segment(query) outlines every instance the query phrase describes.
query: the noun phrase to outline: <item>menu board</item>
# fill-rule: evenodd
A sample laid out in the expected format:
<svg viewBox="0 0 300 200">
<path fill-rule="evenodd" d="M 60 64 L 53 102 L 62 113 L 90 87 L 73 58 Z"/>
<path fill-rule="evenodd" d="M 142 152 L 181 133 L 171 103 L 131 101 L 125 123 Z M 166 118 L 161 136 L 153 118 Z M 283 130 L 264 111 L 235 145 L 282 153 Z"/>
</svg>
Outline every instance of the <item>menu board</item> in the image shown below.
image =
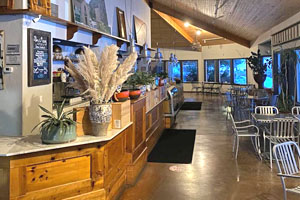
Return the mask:
<svg viewBox="0 0 300 200">
<path fill-rule="evenodd" d="M 50 60 L 51 52 L 51 34 L 52 33 L 43 31 L 32 29 L 28 29 L 28 46 L 29 50 L 28 73 L 28 86 L 32 86 L 43 85 L 51 83 L 51 58 Z"/>
</svg>

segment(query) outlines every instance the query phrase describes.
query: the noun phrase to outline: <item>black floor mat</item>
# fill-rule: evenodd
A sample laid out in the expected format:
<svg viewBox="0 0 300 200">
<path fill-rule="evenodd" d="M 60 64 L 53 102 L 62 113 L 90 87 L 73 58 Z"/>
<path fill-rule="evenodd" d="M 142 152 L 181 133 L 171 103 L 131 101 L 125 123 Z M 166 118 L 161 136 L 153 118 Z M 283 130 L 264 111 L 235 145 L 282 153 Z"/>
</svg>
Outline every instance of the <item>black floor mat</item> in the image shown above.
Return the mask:
<svg viewBox="0 0 300 200">
<path fill-rule="evenodd" d="M 179 163 L 188 164 L 192 162 L 194 147 L 195 140 L 196 130 L 173 129 L 165 129 L 157 143 L 151 152 L 148 157 L 148 162 L 171 163 Z"/>
<path fill-rule="evenodd" d="M 184 102 L 184 103 L 181 108 L 181 110 L 201 110 L 202 102 Z"/>
</svg>

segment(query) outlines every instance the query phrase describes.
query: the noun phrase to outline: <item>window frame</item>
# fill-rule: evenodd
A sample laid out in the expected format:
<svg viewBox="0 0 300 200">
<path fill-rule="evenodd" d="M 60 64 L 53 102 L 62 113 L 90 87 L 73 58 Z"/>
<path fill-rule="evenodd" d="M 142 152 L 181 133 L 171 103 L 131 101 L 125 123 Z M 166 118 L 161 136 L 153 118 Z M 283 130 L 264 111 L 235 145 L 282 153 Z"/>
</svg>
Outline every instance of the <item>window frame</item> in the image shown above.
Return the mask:
<svg viewBox="0 0 300 200">
<path fill-rule="evenodd" d="M 180 78 L 183 84 L 184 83 L 186 83 L 199 82 L 199 60 L 194 59 L 192 60 L 187 59 L 183 60 L 178 60 L 178 61 L 180 64 Z M 186 81 L 184 82 L 183 77 L 183 65 L 182 63 L 186 61 L 193 61 L 197 62 L 197 81 Z"/>
<path fill-rule="evenodd" d="M 230 58 L 212 59 L 204 59 L 204 81 L 207 82 L 208 82 L 206 76 L 206 61 L 210 61 L 213 60 L 215 64 L 215 75 L 214 73 L 215 79 L 215 83 L 220 83 L 224 85 L 247 85 L 248 83 L 248 77 L 247 58 L 243 57 L 241 58 Z M 234 71 L 233 60 L 237 60 L 235 59 L 245 59 L 246 61 L 246 83 L 244 84 L 235 84 L 234 81 Z M 221 83 L 219 79 L 220 76 L 219 71 L 219 64 L 220 60 L 230 60 L 230 83 Z M 213 83 L 212 81 L 211 83 Z"/>
</svg>

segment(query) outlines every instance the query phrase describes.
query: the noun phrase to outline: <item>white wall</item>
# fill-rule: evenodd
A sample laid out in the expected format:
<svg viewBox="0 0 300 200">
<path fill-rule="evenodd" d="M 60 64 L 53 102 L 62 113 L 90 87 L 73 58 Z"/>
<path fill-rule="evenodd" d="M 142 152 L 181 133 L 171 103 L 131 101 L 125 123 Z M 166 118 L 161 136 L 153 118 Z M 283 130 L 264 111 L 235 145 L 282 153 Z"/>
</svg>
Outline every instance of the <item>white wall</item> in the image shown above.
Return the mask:
<svg viewBox="0 0 300 200">
<path fill-rule="evenodd" d="M 28 87 L 28 45 L 27 36 L 28 28 L 36 29 L 51 32 L 52 38 L 66 40 L 67 30 L 65 26 L 56 24 L 45 20 L 40 20 L 36 23 L 32 22 L 33 17 L 25 15 L 7 16 L 0 16 L 0 30 L 5 30 L 5 42 L 11 44 L 20 44 L 22 53 L 22 64 L 19 66 L 14 66 L 14 73 L 4 75 L 5 90 L 0 91 L 0 135 L 16 136 L 21 135 L 37 134 L 38 130 L 31 133 L 32 128 L 39 122 L 41 113 L 38 107 L 40 105 L 52 110 L 52 84 L 32 87 Z M 129 0 L 106 0 L 106 5 L 109 25 L 112 27 L 112 35 L 118 35 L 117 29 L 116 6 L 123 10 L 127 10 L 126 18 L 130 18 L 134 15 L 144 21 L 147 27 L 149 34 L 151 30 L 150 23 L 150 9 L 146 3 L 142 0 L 132 0 L 132 6 Z M 70 0 L 51 0 L 51 2 L 56 3 L 60 6 L 59 11 L 59 17 L 69 20 L 71 16 Z M 71 41 L 88 44 L 92 44 L 92 34 L 81 30 L 76 33 Z M 97 43 L 99 53 L 106 45 L 116 44 L 115 40 L 103 36 Z M 25 9 L 28 1 L 24 0 L 22 5 L 17 4 Z M 150 33 L 147 37 L 147 43 L 151 44 Z M 130 20 L 128 19 L 127 30 L 129 35 L 130 30 L 128 25 Z M 126 50 L 126 43 L 121 47 Z"/>
</svg>

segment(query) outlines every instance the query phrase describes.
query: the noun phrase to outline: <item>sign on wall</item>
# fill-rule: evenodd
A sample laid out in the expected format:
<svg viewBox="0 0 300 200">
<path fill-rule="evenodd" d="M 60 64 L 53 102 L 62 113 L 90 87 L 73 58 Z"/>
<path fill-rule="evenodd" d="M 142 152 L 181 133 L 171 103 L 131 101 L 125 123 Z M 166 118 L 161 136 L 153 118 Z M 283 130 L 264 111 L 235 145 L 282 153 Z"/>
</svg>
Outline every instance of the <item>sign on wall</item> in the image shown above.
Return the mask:
<svg viewBox="0 0 300 200">
<path fill-rule="evenodd" d="M 52 33 L 33 29 L 28 29 L 28 64 L 28 86 L 30 87 L 32 86 L 43 85 L 51 83 L 51 61 L 50 57 L 51 53 L 51 34 Z"/>
</svg>

